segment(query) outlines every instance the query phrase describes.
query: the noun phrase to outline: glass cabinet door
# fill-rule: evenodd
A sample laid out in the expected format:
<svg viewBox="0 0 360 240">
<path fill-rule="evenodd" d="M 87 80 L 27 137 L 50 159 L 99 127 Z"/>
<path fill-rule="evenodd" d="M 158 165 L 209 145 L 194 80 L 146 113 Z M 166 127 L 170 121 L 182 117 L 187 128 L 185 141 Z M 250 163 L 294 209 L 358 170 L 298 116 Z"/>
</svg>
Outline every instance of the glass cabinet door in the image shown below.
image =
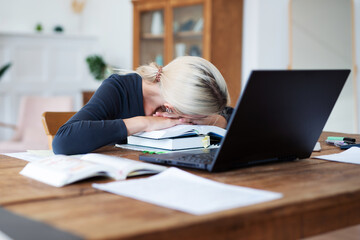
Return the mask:
<svg viewBox="0 0 360 240">
<path fill-rule="evenodd" d="M 203 27 L 204 23 L 203 12 L 203 7 L 202 3 L 197 5 L 174 7 L 173 10 L 173 50 L 174 58 L 187 55 L 194 56 L 203 56 Z"/>
<path fill-rule="evenodd" d="M 141 13 L 140 18 L 140 53 L 139 51 L 140 57 L 140 65 L 147 64 L 155 61 L 157 64 L 162 66 L 164 62 L 164 10 L 155 10 L 153 11 L 146 11 Z"/>
</svg>

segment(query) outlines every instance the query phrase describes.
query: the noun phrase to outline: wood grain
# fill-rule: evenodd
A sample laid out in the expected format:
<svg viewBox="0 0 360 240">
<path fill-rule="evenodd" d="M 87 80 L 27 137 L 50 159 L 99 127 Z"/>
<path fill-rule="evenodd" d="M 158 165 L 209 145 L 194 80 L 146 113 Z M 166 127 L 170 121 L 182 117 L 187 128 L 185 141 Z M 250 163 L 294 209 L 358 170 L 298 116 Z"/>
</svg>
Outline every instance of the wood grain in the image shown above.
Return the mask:
<svg viewBox="0 0 360 240">
<path fill-rule="evenodd" d="M 91 182 L 107 182 L 111 180 L 103 178 L 96 178 L 67 186 L 63 188 L 55 188 L 26 178 L 17 174 L 26 163 L 0 154 L 1 171 L 0 180 L 0 203 L 9 210 L 42 221 L 49 223 L 61 229 L 75 233 L 89 239 L 229 239 L 298 239 L 342 228 L 360 223 L 360 165 L 340 163 L 309 158 L 292 162 L 268 164 L 244 168 L 221 173 L 211 173 L 193 170 L 188 171 L 203 177 L 230 184 L 278 192 L 284 194 L 283 198 L 277 200 L 240 208 L 199 216 L 195 216 L 174 210 L 160 207 L 144 202 L 95 190 L 91 186 Z M 126 156 L 135 159 L 139 156 L 137 152 L 106 147 L 97 151 L 111 155 Z M 339 152 L 338 148 L 324 144 L 325 138 L 330 135 L 340 135 L 335 133 L 324 133 L 320 138 L 323 150 L 313 155 Z M 359 135 L 349 135 L 355 137 L 359 140 Z"/>
</svg>

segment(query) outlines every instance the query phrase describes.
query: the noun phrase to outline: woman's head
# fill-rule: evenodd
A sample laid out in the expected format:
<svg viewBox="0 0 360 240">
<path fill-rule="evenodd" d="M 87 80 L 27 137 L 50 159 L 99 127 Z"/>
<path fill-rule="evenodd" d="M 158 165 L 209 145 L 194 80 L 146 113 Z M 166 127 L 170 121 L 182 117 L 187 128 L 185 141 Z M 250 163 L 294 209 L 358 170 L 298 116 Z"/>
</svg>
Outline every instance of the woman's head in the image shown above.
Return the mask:
<svg viewBox="0 0 360 240">
<path fill-rule="evenodd" d="M 220 113 L 230 101 L 226 83 L 223 77 L 216 67 L 208 61 L 200 57 L 188 56 L 184 56 L 175 59 L 163 68 L 160 75 L 156 78 L 160 68 L 154 63 L 144 66 L 139 67 L 136 71 L 142 76 L 145 81 L 154 82 L 159 81 L 161 93 L 166 103 L 170 104 L 177 112 L 188 115 L 210 115 Z"/>
</svg>

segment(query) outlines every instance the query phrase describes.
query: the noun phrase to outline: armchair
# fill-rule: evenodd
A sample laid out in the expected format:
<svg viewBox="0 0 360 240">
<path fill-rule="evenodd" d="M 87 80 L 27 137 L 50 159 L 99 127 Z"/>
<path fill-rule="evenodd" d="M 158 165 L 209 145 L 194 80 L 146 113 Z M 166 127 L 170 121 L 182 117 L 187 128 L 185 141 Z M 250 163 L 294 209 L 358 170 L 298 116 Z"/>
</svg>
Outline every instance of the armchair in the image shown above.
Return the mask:
<svg viewBox="0 0 360 240">
<path fill-rule="evenodd" d="M 0 153 L 22 152 L 30 149 L 33 150 L 48 149 L 48 143 L 46 135 L 43 128 L 41 119 L 43 112 L 50 111 L 69 111 L 73 110 L 73 100 L 71 96 L 55 97 L 29 96 L 23 96 L 21 101 L 18 114 L 18 118 L 16 126 L 13 124 L 8 124 L 4 123 L 0 124 L 0 127 L 10 127 L 15 130 L 11 139 L 6 141 L 0 141 Z"/>
</svg>

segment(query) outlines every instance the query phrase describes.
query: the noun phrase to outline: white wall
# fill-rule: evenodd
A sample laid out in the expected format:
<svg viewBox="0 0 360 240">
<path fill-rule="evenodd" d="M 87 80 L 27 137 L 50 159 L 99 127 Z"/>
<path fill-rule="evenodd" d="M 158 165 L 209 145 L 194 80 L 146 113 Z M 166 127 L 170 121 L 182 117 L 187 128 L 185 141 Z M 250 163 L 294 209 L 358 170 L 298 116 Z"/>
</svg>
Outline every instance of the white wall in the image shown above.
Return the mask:
<svg viewBox="0 0 360 240">
<path fill-rule="evenodd" d="M 77 0 L 87 2 L 81 15 L 75 14 L 71 8 L 73 0 L 0 0 L 0 36 L 6 36 L 32 38 L 36 40 L 36 36 L 43 35 L 36 44 L 40 44 L 47 38 L 51 39 L 54 34 L 53 29 L 56 25 L 61 25 L 65 31 L 61 34 L 65 37 L 57 39 L 65 44 L 72 39 L 78 39 L 74 42 L 75 46 L 80 39 L 97 39 L 100 46 L 93 51 L 86 51 L 86 53 L 93 54 L 101 54 L 106 62 L 111 65 L 126 69 L 132 69 L 132 31 L 133 25 L 131 0 Z M 17 116 L 17 109 L 21 95 L 35 94 L 29 89 L 20 94 L 19 92 L 25 86 L 20 86 L 19 79 L 11 77 L 21 68 L 17 60 L 1 80 L 0 103 L 0 121 L 15 124 Z M 64 82 L 60 89 L 56 84 L 52 85 L 50 83 L 39 88 L 36 94 L 41 95 L 54 95 L 68 94 L 76 96 L 74 110 L 78 110 L 81 105 L 79 105 L 80 100 L 81 90 L 95 90 L 99 83 L 87 74 L 81 74 L 83 79 L 68 84 L 70 80 Z M 0 47 L 0 66 L 10 61 L 14 60 L 9 52 L 17 50 L 11 44 L 7 44 L 3 43 Z M 0 131 L 0 140 L 8 139 L 13 133 L 3 128 Z M 40 22 L 43 27 L 43 32 L 34 37 L 35 27 Z M 51 90 L 43 91 L 44 87 L 49 85 L 53 88 L 57 88 L 56 93 Z M 28 72 L 32 73 L 36 70 L 27 65 Z M 79 61 L 85 66 L 85 55 Z M 49 64 L 42 64 L 41 69 L 46 68 Z M 54 64 L 61 62 L 64 58 L 57 61 L 54 60 Z M 66 64 L 61 64 L 60 68 L 64 68 Z M 80 48 L 86 45 L 79 47 L 78 51 L 82 51 Z M 42 71 L 50 72 L 50 69 Z M 71 47 L 72 43 L 67 45 Z"/>
<path fill-rule="evenodd" d="M 62 25 L 65 30 L 64 34 L 77 34 L 94 35 L 98 38 L 102 47 L 101 53 L 109 64 L 128 69 L 132 68 L 132 7 L 131 0 L 86 0 L 86 4 L 82 15 L 78 15 L 73 12 L 71 6 L 72 0 L 0 0 L 0 32 L 9 32 L 32 33 L 37 23 L 42 23 L 44 29 L 44 33 L 52 33 L 55 25 Z"/>
<path fill-rule="evenodd" d="M 289 4 L 290 0 L 245 0 L 244 13 L 243 54 L 242 61 L 243 65 L 242 80 L 242 87 L 246 84 L 250 72 L 254 69 L 287 69 L 289 62 Z M 355 24 L 356 46 L 356 55 L 358 66 L 360 62 L 360 0 L 354 0 L 355 4 Z M 357 90 L 358 113 L 360 114 L 360 77 L 358 73 L 356 80 Z M 326 129 L 334 131 L 341 131 L 341 129 Z M 360 120 L 357 124 L 360 128 Z"/>
<path fill-rule="evenodd" d="M 360 74 L 359 70 L 360 62 L 360 0 L 354 0 L 355 26 L 354 25 L 355 33 L 355 39 L 356 47 L 355 45 L 356 59 L 357 69 L 356 80 L 355 78 L 357 88 L 356 90 L 357 94 L 356 99 L 357 103 L 357 111 L 358 115 L 357 119 L 359 120 L 357 124 L 357 128 L 360 133 Z"/>
<path fill-rule="evenodd" d="M 289 19 L 288 8 L 288 0 L 278 0 L 274 1 L 262 0 L 244 0 L 244 11 L 243 56 L 242 61 L 243 65 L 242 82 L 243 87 L 246 83 L 252 69 L 287 69 L 289 62 L 288 58 L 289 54 L 288 23 Z"/>
<path fill-rule="evenodd" d="M 73 13 L 71 9 L 71 0 L 0 0 L 0 32 L 33 32 L 35 26 L 39 21 L 43 24 L 45 32 L 51 32 L 53 27 L 58 24 L 64 26 L 65 34 L 84 34 L 97 36 L 102 48 L 101 52 L 108 63 L 123 68 L 132 68 L 132 7 L 131 0 L 87 0 L 85 8 L 81 17 Z M 289 13 L 288 6 L 289 0 L 245 0 L 244 15 L 243 63 L 242 84 L 245 84 L 251 69 L 287 69 L 289 62 L 289 42 L 288 33 Z M 360 35 L 360 0 L 355 0 L 355 18 L 356 42 L 359 43 Z M 360 44 L 357 44 L 356 51 L 358 64 L 360 61 Z M 357 79 L 357 90 L 360 94 L 359 73 Z M 358 112 L 360 115 L 360 104 L 358 104 Z M 360 121 L 358 124 L 358 129 L 360 129 Z M 360 101 L 358 93 L 358 102 Z"/>
</svg>

